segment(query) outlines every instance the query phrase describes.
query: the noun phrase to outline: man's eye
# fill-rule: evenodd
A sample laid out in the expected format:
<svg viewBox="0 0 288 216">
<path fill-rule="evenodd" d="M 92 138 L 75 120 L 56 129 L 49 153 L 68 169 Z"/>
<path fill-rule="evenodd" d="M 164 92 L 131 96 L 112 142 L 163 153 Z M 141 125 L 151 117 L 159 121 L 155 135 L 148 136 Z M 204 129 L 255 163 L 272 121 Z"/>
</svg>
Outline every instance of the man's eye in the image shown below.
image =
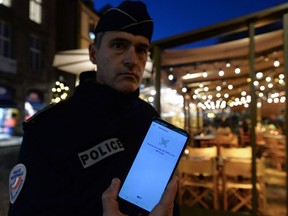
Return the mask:
<svg viewBox="0 0 288 216">
<path fill-rule="evenodd" d="M 148 54 L 148 49 L 143 47 L 139 47 L 136 49 L 137 53 L 145 55 Z"/>
<path fill-rule="evenodd" d="M 125 47 L 123 43 L 116 42 L 112 44 L 112 47 L 116 49 L 124 49 L 124 47 Z"/>
</svg>

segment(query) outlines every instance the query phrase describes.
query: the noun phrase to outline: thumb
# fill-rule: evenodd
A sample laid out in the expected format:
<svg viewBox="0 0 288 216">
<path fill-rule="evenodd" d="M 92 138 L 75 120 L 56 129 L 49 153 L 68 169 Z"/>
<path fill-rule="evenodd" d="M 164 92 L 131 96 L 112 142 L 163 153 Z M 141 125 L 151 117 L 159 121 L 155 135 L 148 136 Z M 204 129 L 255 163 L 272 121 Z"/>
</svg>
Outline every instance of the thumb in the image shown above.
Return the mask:
<svg viewBox="0 0 288 216">
<path fill-rule="evenodd" d="M 114 215 L 112 214 L 116 211 L 117 213 L 119 210 L 119 206 L 117 200 L 117 198 L 121 183 L 119 179 L 118 178 L 114 178 L 111 183 L 111 184 L 108 188 L 102 195 L 102 201 L 103 211 L 103 215 Z"/>
</svg>

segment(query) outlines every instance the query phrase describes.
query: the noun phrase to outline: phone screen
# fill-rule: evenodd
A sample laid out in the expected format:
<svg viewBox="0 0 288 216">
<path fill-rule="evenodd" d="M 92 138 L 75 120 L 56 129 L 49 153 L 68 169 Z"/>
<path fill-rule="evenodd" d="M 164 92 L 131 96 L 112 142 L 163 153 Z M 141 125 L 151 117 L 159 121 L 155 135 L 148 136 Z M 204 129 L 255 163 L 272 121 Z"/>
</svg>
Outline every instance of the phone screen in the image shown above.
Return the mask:
<svg viewBox="0 0 288 216">
<path fill-rule="evenodd" d="M 149 129 L 139 150 L 136 157 L 120 190 L 119 195 L 120 198 L 145 210 L 150 212 L 160 200 L 163 192 L 173 173 L 190 135 L 185 131 L 175 126 L 160 119 L 154 119 L 151 124 Z"/>
</svg>

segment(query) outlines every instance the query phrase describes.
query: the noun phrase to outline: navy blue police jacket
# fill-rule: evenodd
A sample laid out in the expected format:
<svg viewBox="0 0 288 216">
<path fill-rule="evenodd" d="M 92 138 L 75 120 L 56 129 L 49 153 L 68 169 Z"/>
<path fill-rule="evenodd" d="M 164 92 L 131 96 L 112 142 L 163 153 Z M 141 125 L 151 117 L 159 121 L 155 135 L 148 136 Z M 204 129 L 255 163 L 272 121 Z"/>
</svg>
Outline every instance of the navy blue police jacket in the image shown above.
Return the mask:
<svg viewBox="0 0 288 216">
<path fill-rule="evenodd" d="M 24 131 L 23 140 L 19 155 L 18 163 L 24 164 L 27 173 L 23 186 L 17 198 L 9 209 L 9 216 L 75 216 L 99 216 L 103 214 L 101 198 L 102 194 L 108 187 L 115 176 L 123 180 L 139 148 L 153 117 L 158 117 L 156 110 L 149 104 L 139 98 L 139 90 L 131 94 L 124 95 L 106 86 L 99 85 L 95 82 L 85 82 L 76 87 L 74 95 L 65 101 L 49 107 L 41 111 L 24 124 Z"/>
</svg>

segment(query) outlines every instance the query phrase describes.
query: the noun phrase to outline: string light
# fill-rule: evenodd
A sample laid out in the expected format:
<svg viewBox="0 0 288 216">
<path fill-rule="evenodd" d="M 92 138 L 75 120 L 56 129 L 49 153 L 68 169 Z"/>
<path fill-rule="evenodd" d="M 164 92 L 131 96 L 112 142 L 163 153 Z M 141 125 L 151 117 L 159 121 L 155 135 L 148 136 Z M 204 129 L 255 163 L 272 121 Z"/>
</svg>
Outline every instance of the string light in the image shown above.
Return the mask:
<svg viewBox="0 0 288 216">
<path fill-rule="evenodd" d="M 223 75 L 224 77 L 224 72 L 221 68 L 218 73 L 218 75 L 222 77 Z"/>
<path fill-rule="evenodd" d="M 208 77 L 208 73 L 204 70 L 202 72 L 190 73 L 185 75 L 189 79 L 195 79 L 195 82 L 186 83 L 187 81 L 183 84 L 190 86 L 194 88 L 192 92 L 191 97 L 195 100 L 199 101 L 205 100 L 206 103 L 202 102 L 202 104 L 198 103 L 200 108 L 211 109 L 215 109 L 220 108 L 220 104 L 218 101 L 218 107 L 216 101 L 218 100 L 225 101 L 226 105 L 233 106 L 241 106 L 248 107 L 251 99 L 249 92 L 244 91 L 238 87 L 231 84 L 228 85 L 229 81 L 233 77 L 230 77 L 226 80 L 224 76 L 226 75 L 226 70 L 233 73 L 233 70 L 231 66 L 237 65 L 234 69 L 234 73 L 237 74 L 243 73 L 240 68 L 240 67 L 245 70 L 246 66 L 241 65 L 235 58 L 235 62 L 228 60 L 221 62 L 214 62 L 214 67 L 218 68 L 218 75 L 222 78 L 218 79 L 223 82 L 215 88 L 215 87 L 210 88 L 210 82 L 213 84 L 213 82 L 218 80 L 214 78 L 211 78 L 211 82 L 205 81 L 200 77 L 204 78 Z M 274 65 L 275 68 L 271 70 L 270 68 L 265 69 L 265 71 L 261 71 L 257 72 L 255 76 L 256 80 L 251 79 L 250 76 L 245 73 L 245 78 L 248 85 L 252 80 L 255 87 L 257 97 L 262 101 L 268 101 L 274 103 L 283 103 L 286 99 L 285 95 L 283 96 L 279 95 L 271 100 L 271 94 L 268 94 L 272 91 L 276 91 L 283 92 L 283 87 L 285 84 L 284 75 L 283 73 L 278 75 L 279 71 L 275 69 L 281 65 L 278 59 L 278 53 L 273 52 L 269 54 L 265 53 L 261 60 Z M 242 92 L 242 96 L 241 99 L 238 99 L 233 95 L 235 91 Z M 222 89 L 234 90 L 228 93 L 220 93 Z M 211 68 L 208 68 L 210 72 L 212 76 L 215 69 Z M 197 67 L 199 68 L 199 64 L 203 68 L 204 64 L 197 63 Z M 178 78 L 172 75 L 169 80 Z M 180 91 L 187 92 L 186 90 L 180 88 Z M 174 75 L 179 72 L 177 71 L 173 71 Z M 209 104 L 207 108 L 206 106 L 208 103 L 207 100 L 209 100 Z M 225 69 L 230 67 L 231 69 Z M 222 69 L 224 66 L 224 70 Z M 243 76 L 244 79 L 244 73 Z"/>
<path fill-rule="evenodd" d="M 238 65 L 237 67 L 236 65 L 235 71 L 234 69 L 235 74 L 240 74 L 241 70 Z"/>
<path fill-rule="evenodd" d="M 278 59 L 275 59 L 273 64 L 275 68 L 276 67 L 279 67 L 280 65 L 280 61 L 279 63 Z"/>
<path fill-rule="evenodd" d="M 65 83 L 58 81 L 57 82 L 56 80 L 55 85 L 51 90 L 53 94 L 53 96 L 51 100 L 51 103 L 58 103 L 62 100 L 65 100 L 69 95 L 69 90 L 70 90 L 68 86 L 65 85 Z"/>
</svg>

